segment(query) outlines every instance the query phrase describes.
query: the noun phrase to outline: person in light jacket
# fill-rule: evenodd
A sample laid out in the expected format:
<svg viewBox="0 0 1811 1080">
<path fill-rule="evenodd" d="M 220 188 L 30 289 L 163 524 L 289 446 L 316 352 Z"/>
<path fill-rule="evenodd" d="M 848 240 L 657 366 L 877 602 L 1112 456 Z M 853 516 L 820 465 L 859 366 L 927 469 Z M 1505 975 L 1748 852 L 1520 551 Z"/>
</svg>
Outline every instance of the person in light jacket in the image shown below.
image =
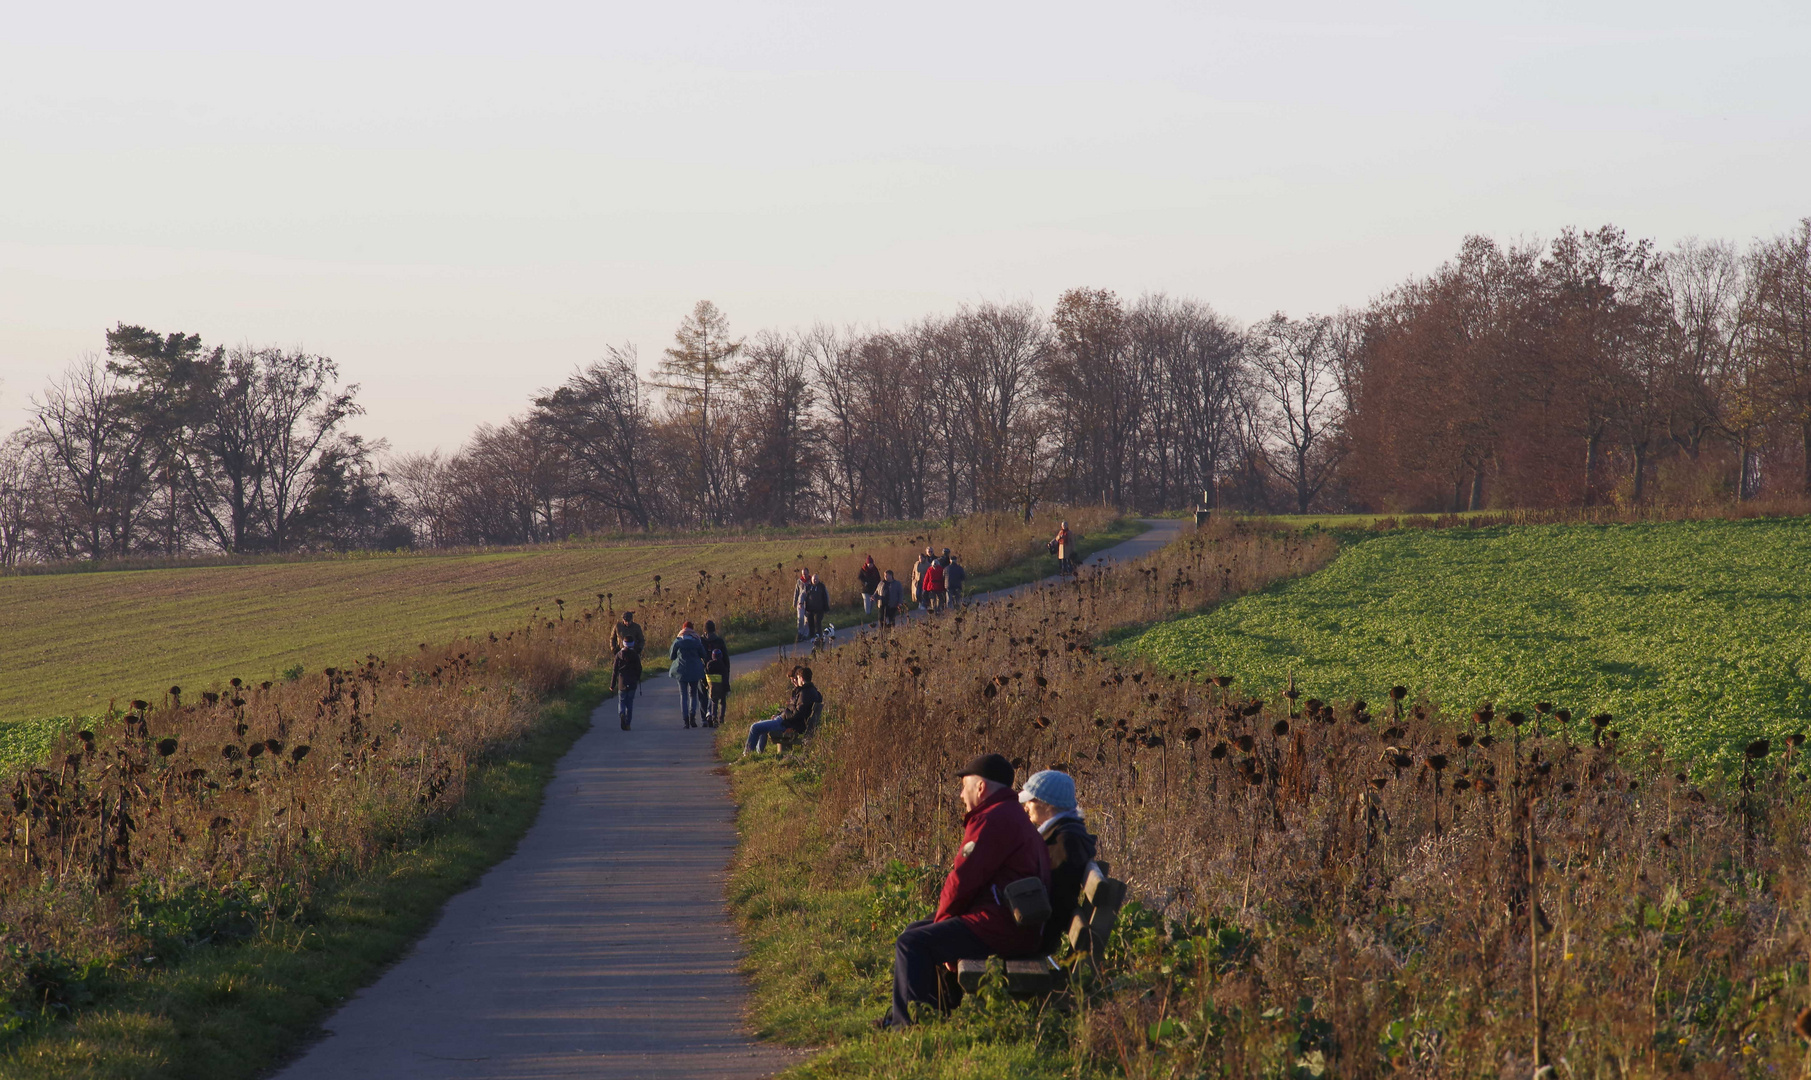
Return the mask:
<svg viewBox="0 0 1811 1080">
<path fill-rule="evenodd" d="M 696 727 L 699 714 L 703 705 L 701 690 L 703 686 L 705 657 L 704 647 L 691 622 L 687 620 L 669 650 L 669 675 L 679 683 L 684 726 L 688 728 Z"/>
</svg>

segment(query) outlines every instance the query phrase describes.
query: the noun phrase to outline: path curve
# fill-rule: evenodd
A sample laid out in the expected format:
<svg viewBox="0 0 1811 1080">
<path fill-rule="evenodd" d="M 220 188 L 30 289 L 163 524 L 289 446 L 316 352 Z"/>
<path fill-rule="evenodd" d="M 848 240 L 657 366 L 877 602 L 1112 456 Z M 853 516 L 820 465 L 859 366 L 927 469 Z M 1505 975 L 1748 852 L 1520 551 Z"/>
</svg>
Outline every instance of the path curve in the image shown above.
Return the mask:
<svg viewBox="0 0 1811 1080">
<path fill-rule="evenodd" d="M 741 948 L 724 903 L 726 872 L 737 842 L 728 782 L 714 754 L 714 731 L 679 726 L 677 684 L 656 677 L 643 685 L 632 733 L 619 730 L 613 699 L 593 713 L 593 723 L 558 765 L 537 819 L 513 854 L 448 903 L 439 922 L 377 982 L 360 991 L 323 1024 L 327 1035 L 277 1075 L 277 1080 L 522 1080 L 526 1078 L 763 1078 L 801 1059 L 801 1053 L 757 1042 L 745 1032 L 746 984 L 739 971 Z M 1091 557 L 1117 561 L 1145 556 L 1181 533 L 1183 521 L 1151 519 L 1147 533 Z M 786 657 L 790 650 L 777 647 L 736 655 L 738 672 Z M 977 603 L 1031 586 L 975 597 Z"/>
</svg>

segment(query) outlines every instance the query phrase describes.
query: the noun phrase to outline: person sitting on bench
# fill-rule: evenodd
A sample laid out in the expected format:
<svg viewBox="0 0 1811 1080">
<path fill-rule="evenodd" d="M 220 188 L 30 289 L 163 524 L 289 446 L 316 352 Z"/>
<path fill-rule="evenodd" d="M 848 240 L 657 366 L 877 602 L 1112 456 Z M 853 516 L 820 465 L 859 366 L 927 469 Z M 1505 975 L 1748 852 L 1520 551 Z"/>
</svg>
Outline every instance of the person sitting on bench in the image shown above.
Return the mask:
<svg viewBox="0 0 1811 1080">
<path fill-rule="evenodd" d="M 812 669 L 801 665 L 793 668 L 791 674 L 793 689 L 787 705 L 772 718 L 752 724 L 745 744 L 745 755 L 757 753 L 764 750 L 769 738 L 787 730 L 804 734 L 814 708 L 823 702 L 822 695 L 813 684 Z"/>
<path fill-rule="evenodd" d="M 1030 821 L 1044 837 L 1051 867 L 1050 918 L 1046 923 L 1039 951 L 1048 954 L 1055 953 L 1069 927 L 1087 877 L 1087 869 L 1097 852 L 1097 838 L 1088 832 L 1077 801 L 1074 779 L 1067 774 L 1053 769 L 1032 774 L 1019 793 L 1019 799 Z"/>
<path fill-rule="evenodd" d="M 913 1023 L 909 1005 L 914 1002 L 933 1004 L 945 1013 L 959 1003 L 962 992 L 950 969 L 957 961 L 999 955 L 1018 958 L 1035 952 L 1042 937 L 1042 924 L 1021 925 L 1008 902 L 1008 887 L 1035 878 L 1046 892 L 1050 887 L 1050 869 L 1046 843 L 1015 803 L 1013 765 L 1000 754 L 985 754 L 972 759 L 957 775 L 961 778 L 960 796 L 965 809 L 963 841 L 945 880 L 933 919 L 911 923 L 896 939 L 893 1007 L 874 1024 L 878 1027 L 903 1027 Z"/>
</svg>

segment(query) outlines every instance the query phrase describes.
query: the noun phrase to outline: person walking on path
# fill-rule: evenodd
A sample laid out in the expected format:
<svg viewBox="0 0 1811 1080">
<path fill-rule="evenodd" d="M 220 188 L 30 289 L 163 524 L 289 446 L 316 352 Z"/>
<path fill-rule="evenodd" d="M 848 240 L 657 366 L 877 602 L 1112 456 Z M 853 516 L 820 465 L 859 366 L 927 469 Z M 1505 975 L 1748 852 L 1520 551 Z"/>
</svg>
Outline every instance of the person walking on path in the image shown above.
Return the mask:
<svg viewBox="0 0 1811 1080">
<path fill-rule="evenodd" d="M 880 620 L 882 625 L 891 627 L 895 625 L 900 610 L 904 603 L 905 595 L 904 583 L 897 579 L 892 570 L 887 570 L 879 589 L 880 597 Z"/>
<path fill-rule="evenodd" d="M 617 695 L 620 726 L 623 731 L 630 730 L 632 718 L 633 704 L 642 674 L 642 666 L 639 650 L 625 645 L 616 653 L 610 687 Z"/>
<path fill-rule="evenodd" d="M 727 659 L 729 652 L 725 639 L 718 633 L 716 623 L 708 619 L 704 624 L 704 631 L 700 639 L 705 651 L 707 661 L 713 650 L 721 650 Z"/>
<path fill-rule="evenodd" d="M 1060 573 L 1071 573 L 1074 569 L 1072 553 L 1071 533 L 1067 522 L 1063 520 L 1052 542 L 1058 559 Z"/>
<path fill-rule="evenodd" d="M 967 574 L 966 569 L 951 555 L 944 569 L 944 580 L 947 598 L 946 605 L 951 607 L 958 606 L 961 602 L 963 589 Z"/>
<path fill-rule="evenodd" d="M 806 612 L 808 635 L 815 642 L 821 637 L 824 617 L 829 609 L 829 596 L 827 587 L 818 575 L 813 573 L 806 588 Z"/>
<path fill-rule="evenodd" d="M 787 729 L 801 734 L 806 731 L 813 710 L 822 704 L 823 697 L 813 683 L 813 673 L 809 667 L 800 665 L 793 668 L 790 675 L 793 687 L 788 703 L 781 711 L 767 720 L 758 721 L 751 725 L 745 745 L 745 756 L 759 753 L 764 750 L 769 739 Z"/>
<path fill-rule="evenodd" d="M 924 574 L 933 557 L 932 550 L 928 545 L 923 554 L 918 557 L 913 566 L 911 578 L 911 600 L 914 605 L 920 605 L 922 601 L 921 588 Z"/>
<path fill-rule="evenodd" d="M 873 615 L 878 602 L 877 595 L 882 579 L 882 575 L 870 554 L 857 574 L 864 610 L 864 616 Z"/>
<path fill-rule="evenodd" d="M 807 598 L 810 582 L 810 578 L 807 572 L 801 568 L 795 583 L 794 601 L 797 618 L 796 641 L 805 641 L 808 635 L 808 624 Z"/>
<path fill-rule="evenodd" d="M 1051 870 L 1045 841 L 1020 807 L 1012 786 L 1014 768 L 1002 754 L 982 754 L 960 770 L 960 797 L 965 810 L 963 840 L 942 888 L 934 918 L 912 923 L 896 939 L 893 1006 L 874 1026 L 888 1028 L 912 1025 L 911 1003 L 932 1004 L 946 1013 L 961 1001 L 960 985 L 940 974 L 948 963 L 997 955 L 1012 957 L 1031 954 L 1041 942 L 1042 925 L 1020 925 L 1001 893 L 1010 885 L 1028 877 L 1040 879 L 1047 893 L 1051 885 Z"/>
<path fill-rule="evenodd" d="M 674 640 L 669 651 L 669 675 L 679 683 L 684 726 L 688 728 L 696 727 L 701 704 L 705 657 L 703 644 L 693 628 L 693 623 L 687 620 Z"/>
<path fill-rule="evenodd" d="M 944 567 L 939 560 L 932 560 L 925 570 L 920 594 L 925 598 L 924 606 L 927 611 L 936 611 L 942 608 L 945 595 Z"/>
<path fill-rule="evenodd" d="M 638 655 L 642 653 L 645 641 L 643 628 L 634 621 L 634 611 L 625 609 L 619 622 L 612 629 L 611 648 L 613 653 L 619 652 L 625 647 L 632 648 Z"/>
<path fill-rule="evenodd" d="M 715 728 L 723 722 L 730 686 L 730 669 L 728 653 L 723 647 L 710 649 L 705 664 L 705 675 L 707 695 L 704 711 L 704 723 L 706 727 Z"/>
</svg>

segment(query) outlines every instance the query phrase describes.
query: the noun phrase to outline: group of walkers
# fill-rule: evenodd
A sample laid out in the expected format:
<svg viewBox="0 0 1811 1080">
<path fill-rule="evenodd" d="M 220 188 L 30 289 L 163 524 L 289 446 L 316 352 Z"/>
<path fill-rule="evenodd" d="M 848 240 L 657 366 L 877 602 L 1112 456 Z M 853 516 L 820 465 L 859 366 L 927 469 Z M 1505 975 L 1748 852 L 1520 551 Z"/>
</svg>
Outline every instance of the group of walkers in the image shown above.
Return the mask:
<svg viewBox="0 0 1811 1080">
<path fill-rule="evenodd" d="M 696 632 L 692 621 L 686 621 L 669 648 L 669 676 L 679 684 L 684 727 L 716 727 L 723 721 L 730 689 L 730 667 L 727 643 L 717 632 L 715 621 L 705 621 L 703 635 Z M 643 674 L 642 656 L 645 644 L 644 629 L 634 620 L 634 611 L 626 611 L 612 630 L 613 673 L 610 688 L 617 693 L 620 729 L 631 730 L 634 703 Z"/>
</svg>

